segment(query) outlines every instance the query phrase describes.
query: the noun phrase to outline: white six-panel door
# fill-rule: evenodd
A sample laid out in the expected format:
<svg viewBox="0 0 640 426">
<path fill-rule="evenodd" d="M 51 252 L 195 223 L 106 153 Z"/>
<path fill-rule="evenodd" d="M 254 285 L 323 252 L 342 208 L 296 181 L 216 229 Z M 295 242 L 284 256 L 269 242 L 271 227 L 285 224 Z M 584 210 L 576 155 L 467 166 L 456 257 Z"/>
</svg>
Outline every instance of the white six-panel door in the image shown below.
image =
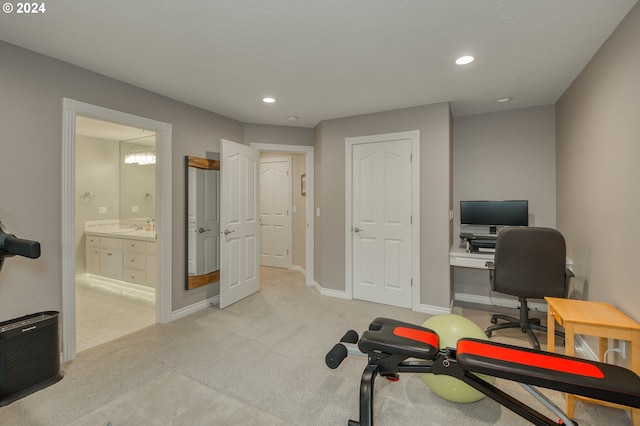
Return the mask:
<svg viewBox="0 0 640 426">
<path fill-rule="evenodd" d="M 379 137 L 368 143 L 352 143 L 351 183 L 351 265 L 353 298 L 404 307 L 412 307 L 413 301 L 412 281 L 413 277 L 412 252 L 412 140 L 408 138 L 403 139 Z"/>
<path fill-rule="evenodd" d="M 264 266 L 287 268 L 291 266 L 291 172 L 291 157 L 269 157 L 260 159 L 260 217 L 261 235 L 260 264 Z"/>
<path fill-rule="evenodd" d="M 254 293 L 259 291 L 259 225 L 258 202 L 259 152 L 253 148 L 222 139 L 221 144 L 221 200 L 220 205 L 221 217 L 220 256 L 221 260 L 220 277 L 220 308 L 224 308 Z"/>
</svg>

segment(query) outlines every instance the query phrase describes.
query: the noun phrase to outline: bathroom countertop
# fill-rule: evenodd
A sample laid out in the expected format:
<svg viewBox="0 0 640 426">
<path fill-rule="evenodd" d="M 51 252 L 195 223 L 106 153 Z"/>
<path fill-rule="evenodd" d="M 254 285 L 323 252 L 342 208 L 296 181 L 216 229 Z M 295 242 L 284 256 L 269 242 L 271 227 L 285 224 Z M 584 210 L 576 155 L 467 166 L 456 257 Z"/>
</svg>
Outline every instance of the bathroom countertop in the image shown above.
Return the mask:
<svg viewBox="0 0 640 426">
<path fill-rule="evenodd" d="M 132 228 L 117 228 L 115 229 L 85 230 L 85 234 L 88 235 L 126 239 L 130 239 L 146 241 L 156 241 L 156 231 L 136 230 Z"/>
</svg>

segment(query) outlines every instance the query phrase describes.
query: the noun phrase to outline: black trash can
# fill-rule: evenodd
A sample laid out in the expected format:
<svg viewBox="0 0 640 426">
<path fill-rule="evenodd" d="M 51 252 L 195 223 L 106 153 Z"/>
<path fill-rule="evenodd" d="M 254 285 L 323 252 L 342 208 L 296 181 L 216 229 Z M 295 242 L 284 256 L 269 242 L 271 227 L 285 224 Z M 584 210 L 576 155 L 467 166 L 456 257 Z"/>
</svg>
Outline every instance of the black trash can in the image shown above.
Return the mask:
<svg viewBox="0 0 640 426">
<path fill-rule="evenodd" d="M 21 398 L 55 383 L 64 377 L 60 371 L 59 328 L 59 312 L 49 311 L 29 315 L 0 323 L 0 406 L 4 406 Z"/>
</svg>

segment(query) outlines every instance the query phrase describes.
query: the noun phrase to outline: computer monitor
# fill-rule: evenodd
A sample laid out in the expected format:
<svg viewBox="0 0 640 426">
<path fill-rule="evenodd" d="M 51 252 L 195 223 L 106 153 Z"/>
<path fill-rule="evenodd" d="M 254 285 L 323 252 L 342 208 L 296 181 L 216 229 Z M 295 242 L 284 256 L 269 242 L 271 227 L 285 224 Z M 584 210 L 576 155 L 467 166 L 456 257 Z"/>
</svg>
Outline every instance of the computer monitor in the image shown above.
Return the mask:
<svg viewBox="0 0 640 426">
<path fill-rule="evenodd" d="M 490 233 L 495 233 L 498 226 L 528 226 L 528 200 L 505 200 L 499 201 L 460 201 L 460 209 L 461 225 L 481 225 L 490 226 Z"/>
</svg>

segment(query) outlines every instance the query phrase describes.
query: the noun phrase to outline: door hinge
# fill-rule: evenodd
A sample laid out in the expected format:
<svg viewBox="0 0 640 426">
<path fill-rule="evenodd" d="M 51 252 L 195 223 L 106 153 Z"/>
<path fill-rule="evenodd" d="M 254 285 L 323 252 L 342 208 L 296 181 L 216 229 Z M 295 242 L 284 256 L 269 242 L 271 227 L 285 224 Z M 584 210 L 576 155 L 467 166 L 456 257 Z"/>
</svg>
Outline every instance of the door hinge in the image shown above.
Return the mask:
<svg viewBox="0 0 640 426">
<path fill-rule="evenodd" d="M 413 278 L 411 278 L 410 281 L 410 286 L 413 287 Z"/>
<path fill-rule="evenodd" d="M 413 155 L 411 152 L 410 154 L 410 161 L 411 163 L 413 159 Z"/>
<path fill-rule="evenodd" d="M 287 255 L 289 255 L 289 249 L 287 249 Z"/>
<path fill-rule="evenodd" d="M 412 215 L 410 215 L 410 224 L 412 224 Z"/>
</svg>

